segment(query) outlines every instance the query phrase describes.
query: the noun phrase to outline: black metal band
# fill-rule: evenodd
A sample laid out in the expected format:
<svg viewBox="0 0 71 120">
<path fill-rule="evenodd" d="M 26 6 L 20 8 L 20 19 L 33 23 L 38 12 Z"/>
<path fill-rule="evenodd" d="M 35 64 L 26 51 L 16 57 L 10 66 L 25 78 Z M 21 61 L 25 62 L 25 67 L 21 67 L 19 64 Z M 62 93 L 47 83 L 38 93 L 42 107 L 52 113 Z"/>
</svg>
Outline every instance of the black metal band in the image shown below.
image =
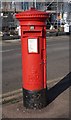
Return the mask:
<svg viewBox="0 0 71 120">
<path fill-rule="evenodd" d="M 25 89 L 23 89 L 23 102 L 25 107 L 28 108 L 32 109 L 37 108 L 35 109 L 40 109 L 46 106 L 47 104 L 47 89 L 43 89 L 38 91 L 29 91 Z"/>
</svg>

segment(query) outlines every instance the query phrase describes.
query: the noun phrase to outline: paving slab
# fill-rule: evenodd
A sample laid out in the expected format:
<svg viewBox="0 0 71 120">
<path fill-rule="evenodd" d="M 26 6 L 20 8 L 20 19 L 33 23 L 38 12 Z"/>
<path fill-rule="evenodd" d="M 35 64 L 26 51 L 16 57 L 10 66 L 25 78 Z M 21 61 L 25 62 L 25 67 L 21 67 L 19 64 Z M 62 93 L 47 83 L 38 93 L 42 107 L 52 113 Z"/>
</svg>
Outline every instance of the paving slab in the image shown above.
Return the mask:
<svg viewBox="0 0 71 120">
<path fill-rule="evenodd" d="M 3 107 L 2 111 L 3 117 L 4 118 L 69 118 L 69 87 L 68 89 L 61 93 L 60 95 L 44 108 L 39 110 L 35 109 L 34 110 L 32 109 L 27 109 L 23 106 L 23 102 L 22 98 L 19 102 L 14 103 L 14 101 L 10 103 L 4 104 Z"/>
</svg>

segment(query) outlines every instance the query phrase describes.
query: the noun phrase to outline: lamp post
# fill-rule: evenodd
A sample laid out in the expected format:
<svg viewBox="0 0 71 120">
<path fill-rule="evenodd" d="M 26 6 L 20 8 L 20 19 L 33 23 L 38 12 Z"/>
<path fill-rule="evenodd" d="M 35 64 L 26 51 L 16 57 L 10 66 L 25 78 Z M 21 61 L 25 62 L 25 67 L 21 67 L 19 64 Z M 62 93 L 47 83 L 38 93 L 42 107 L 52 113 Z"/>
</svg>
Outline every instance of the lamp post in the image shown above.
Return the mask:
<svg viewBox="0 0 71 120">
<path fill-rule="evenodd" d="M 1 7 L 1 11 L 3 7 L 2 5 L 2 1 L 0 1 Z"/>
<path fill-rule="evenodd" d="M 15 1 L 12 1 L 12 8 L 14 11 L 15 13 L 16 11 L 16 5 Z"/>
<path fill-rule="evenodd" d="M 58 31 L 58 0 L 57 1 L 57 33 Z"/>
<path fill-rule="evenodd" d="M 36 0 L 33 0 L 33 7 L 36 8 Z"/>
</svg>

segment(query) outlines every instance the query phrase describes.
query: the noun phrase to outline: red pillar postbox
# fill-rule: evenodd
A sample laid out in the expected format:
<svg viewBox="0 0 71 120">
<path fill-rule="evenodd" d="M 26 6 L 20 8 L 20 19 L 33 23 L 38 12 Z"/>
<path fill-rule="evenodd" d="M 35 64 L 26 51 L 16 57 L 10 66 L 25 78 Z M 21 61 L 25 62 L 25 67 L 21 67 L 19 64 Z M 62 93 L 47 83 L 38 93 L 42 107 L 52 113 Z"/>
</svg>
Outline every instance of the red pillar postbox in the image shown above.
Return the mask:
<svg viewBox="0 0 71 120">
<path fill-rule="evenodd" d="M 21 37 L 22 53 L 22 78 L 23 76 L 22 85 L 23 90 L 24 106 L 27 108 L 42 108 L 47 105 L 46 100 L 47 102 L 46 95 L 46 87 L 47 89 L 46 80 L 46 19 L 48 18 L 48 14 L 45 12 L 38 11 L 34 8 L 31 8 L 31 9 L 24 12 L 22 12 L 18 14 L 16 14 L 16 18 L 20 21 L 21 31 Z"/>
</svg>

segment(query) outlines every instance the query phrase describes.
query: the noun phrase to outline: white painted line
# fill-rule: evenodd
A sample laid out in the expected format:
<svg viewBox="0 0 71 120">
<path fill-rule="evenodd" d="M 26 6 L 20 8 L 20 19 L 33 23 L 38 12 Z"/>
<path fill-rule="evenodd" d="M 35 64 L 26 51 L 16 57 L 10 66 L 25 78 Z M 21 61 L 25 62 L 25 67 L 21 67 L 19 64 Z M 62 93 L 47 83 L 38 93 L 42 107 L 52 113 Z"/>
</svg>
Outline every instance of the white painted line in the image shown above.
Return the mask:
<svg viewBox="0 0 71 120">
<path fill-rule="evenodd" d="M 22 88 L 11 92 L 9 92 L 2 95 L 1 94 L 0 97 L 2 96 L 2 98 L 6 97 L 17 94 L 21 92 L 22 92 Z"/>
<path fill-rule="evenodd" d="M 13 39 L 15 40 L 6 40 L 3 42 L 20 42 L 22 40 L 18 39 Z"/>
<path fill-rule="evenodd" d="M 19 89 L 17 90 L 3 94 L 4 95 L 0 95 L 0 104 L 4 104 L 13 100 L 14 100 L 18 99 L 22 97 L 22 89 Z M 56 84 L 62 79 L 65 77 L 63 76 L 64 77 L 60 77 L 56 79 L 46 81 L 48 82 L 46 83 L 53 83 L 54 82 Z"/>
<path fill-rule="evenodd" d="M 20 48 L 16 49 L 12 49 L 0 51 L 0 53 L 8 52 L 16 50 L 20 50 Z"/>
<path fill-rule="evenodd" d="M 15 95 L 21 93 L 22 92 L 22 88 L 11 92 L 10 92 L 0 95 L 0 99 L 2 96 L 2 98 Z M 64 78 L 66 76 L 61 76 L 63 77 L 58 77 L 57 79 L 49 80 L 47 80 L 47 85 L 54 82 L 58 82 Z"/>
<path fill-rule="evenodd" d="M 18 99 L 22 97 L 22 92 L 20 92 L 20 93 L 15 95 L 6 97 L 1 100 L 3 101 L 0 101 L 0 104 L 2 102 L 4 104 L 10 101 Z"/>
<path fill-rule="evenodd" d="M 1 41 L 0 44 L 1 45 L 2 45 Z"/>
<path fill-rule="evenodd" d="M 64 78 L 66 76 L 61 76 L 63 77 L 59 77 L 52 80 L 47 80 L 47 84 L 49 84 L 53 82 L 58 82 Z"/>
</svg>

